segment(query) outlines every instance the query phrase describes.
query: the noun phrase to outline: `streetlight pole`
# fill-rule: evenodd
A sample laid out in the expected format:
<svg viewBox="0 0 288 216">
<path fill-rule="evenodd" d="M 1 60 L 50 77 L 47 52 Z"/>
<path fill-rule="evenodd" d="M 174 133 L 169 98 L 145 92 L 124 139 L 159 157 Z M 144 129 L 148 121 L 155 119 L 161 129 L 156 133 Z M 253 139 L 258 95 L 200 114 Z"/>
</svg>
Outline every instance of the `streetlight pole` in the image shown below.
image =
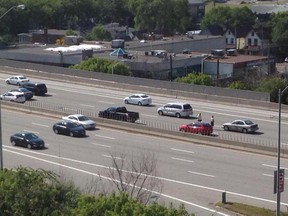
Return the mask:
<svg viewBox="0 0 288 216">
<path fill-rule="evenodd" d="M 2 136 L 2 118 L 1 113 L 2 115 L 1 104 L 1 100 L 0 102 L 0 170 L 3 170 L 3 151 Z M 25 9 L 25 5 L 21 4 L 22 5 L 13 6 L 8 9 L 5 13 L 0 16 L 0 20 L 1 19 L 8 13 L 15 8 Z"/>
<path fill-rule="evenodd" d="M 281 105 L 282 101 L 281 99 L 284 93 L 288 90 L 288 86 L 287 85 L 283 91 L 282 92 L 280 88 L 278 91 L 278 106 L 279 110 L 278 127 L 278 139 L 277 156 L 277 180 L 276 185 L 277 201 L 276 216 L 280 216 L 280 202 L 281 198 L 280 183 L 280 159 L 281 141 Z"/>
</svg>

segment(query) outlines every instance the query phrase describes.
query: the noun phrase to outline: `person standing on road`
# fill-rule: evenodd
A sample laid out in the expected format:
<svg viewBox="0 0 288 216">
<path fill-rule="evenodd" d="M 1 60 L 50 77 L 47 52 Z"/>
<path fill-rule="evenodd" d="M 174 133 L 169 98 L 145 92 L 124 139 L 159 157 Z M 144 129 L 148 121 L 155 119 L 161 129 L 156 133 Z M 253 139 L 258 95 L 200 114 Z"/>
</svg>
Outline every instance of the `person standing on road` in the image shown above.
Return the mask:
<svg viewBox="0 0 288 216">
<path fill-rule="evenodd" d="M 214 126 L 215 120 L 213 115 L 212 114 L 210 123 L 213 128 Z"/>
<path fill-rule="evenodd" d="M 198 121 L 201 122 L 202 120 L 202 116 L 200 112 L 197 116 Z"/>
</svg>

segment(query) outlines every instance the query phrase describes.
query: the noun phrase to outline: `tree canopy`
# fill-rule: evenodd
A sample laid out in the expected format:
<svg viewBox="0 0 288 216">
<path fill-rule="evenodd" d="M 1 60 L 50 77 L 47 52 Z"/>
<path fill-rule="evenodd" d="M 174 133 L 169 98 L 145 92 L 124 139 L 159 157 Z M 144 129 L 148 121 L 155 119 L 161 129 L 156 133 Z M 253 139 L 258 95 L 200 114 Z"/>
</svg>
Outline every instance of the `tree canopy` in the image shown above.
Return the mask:
<svg viewBox="0 0 288 216">
<path fill-rule="evenodd" d="M 193 73 L 189 73 L 187 76 L 179 78 L 176 79 L 176 82 L 181 82 L 190 84 L 203 85 L 209 86 L 213 86 L 213 82 L 212 78 L 208 75 L 204 74 Z"/>
</svg>

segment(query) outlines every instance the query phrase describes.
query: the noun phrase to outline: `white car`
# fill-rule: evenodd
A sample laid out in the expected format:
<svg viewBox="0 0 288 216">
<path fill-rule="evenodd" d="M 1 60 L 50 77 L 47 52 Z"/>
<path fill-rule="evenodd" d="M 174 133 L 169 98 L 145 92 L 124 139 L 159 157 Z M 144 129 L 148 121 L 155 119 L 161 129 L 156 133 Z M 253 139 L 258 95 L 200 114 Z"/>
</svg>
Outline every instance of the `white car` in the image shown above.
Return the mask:
<svg viewBox="0 0 288 216">
<path fill-rule="evenodd" d="M 74 115 L 63 116 L 62 119 L 65 120 L 66 120 L 80 124 L 86 129 L 94 129 L 96 127 L 96 123 L 92 120 L 86 116 L 81 114 L 72 114 Z"/>
<path fill-rule="evenodd" d="M 26 100 L 24 93 L 18 92 L 8 92 L 2 95 L 0 95 L 0 99 L 6 101 L 16 102 L 20 103 L 24 103 Z"/>
<path fill-rule="evenodd" d="M 152 99 L 149 95 L 143 94 L 135 94 L 133 95 L 132 95 L 123 99 L 124 103 L 127 104 L 135 104 L 140 106 L 145 105 L 150 105 L 152 103 Z"/>
<path fill-rule="evenodd" d="M 8 84 L 18 85 L 19 86 L 23 83 L 29 82 L 30 80 L 24 76 L 22 75 L 16 75 L 18 76 L 13 76 L 9 78 L 8 78 L 4 81 Z"/>
</svg>

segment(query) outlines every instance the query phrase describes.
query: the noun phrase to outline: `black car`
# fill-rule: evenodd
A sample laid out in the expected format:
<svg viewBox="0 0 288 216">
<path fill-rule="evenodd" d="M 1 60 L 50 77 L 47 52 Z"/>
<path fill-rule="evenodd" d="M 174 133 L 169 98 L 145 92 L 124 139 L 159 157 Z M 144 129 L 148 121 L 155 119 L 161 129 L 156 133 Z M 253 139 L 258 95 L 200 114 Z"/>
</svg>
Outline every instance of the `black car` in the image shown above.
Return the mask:
<svg viewBox="0 0 288 216">
<path fill-rule="evenodd" d="M 86 136 L 86 132 L 84 127 L 80 124 L 74 122 L 68 121 L 60 121 L 62 122 L 55 123 L 53 126 L 53 131 L 57 134 L 61 134 L 68 135 L 72 137 L 75 136 L 82 137 Z"/>
<path fill-rule="evenodd" d="M 19 89 L 14 89 L 9 92 L 17 92 L 24 93 L 24 95 L 26 99 L 27 100 L 31 100 L 33 97 L 33 92 L 32 92 L 29 90 L 25 88 L 17 88 Z"/>
<path fill-rule="evenodd" d="M 43 140 L 33 133 L 29 132 L 22 132 L 24 133 L 18 132 L 20 133 L 16 133 L 10 137 L 10 141 L 13 146 L 21 146 L 25 147 L 29 149 L 36 148 L 43 148 L 45 147 L 45 143 Z"/>
<path fill-rule="evenodd" d="M 21 87 L 25 88 L 31 91 L 32 93 L 33 91 L 33 94 L 42 96 L 46 94 L 48 92 L 47 89 L 46 85 L 44 83 L 30 82 L 26 82 L 21 84 Z"/>
</svg>

